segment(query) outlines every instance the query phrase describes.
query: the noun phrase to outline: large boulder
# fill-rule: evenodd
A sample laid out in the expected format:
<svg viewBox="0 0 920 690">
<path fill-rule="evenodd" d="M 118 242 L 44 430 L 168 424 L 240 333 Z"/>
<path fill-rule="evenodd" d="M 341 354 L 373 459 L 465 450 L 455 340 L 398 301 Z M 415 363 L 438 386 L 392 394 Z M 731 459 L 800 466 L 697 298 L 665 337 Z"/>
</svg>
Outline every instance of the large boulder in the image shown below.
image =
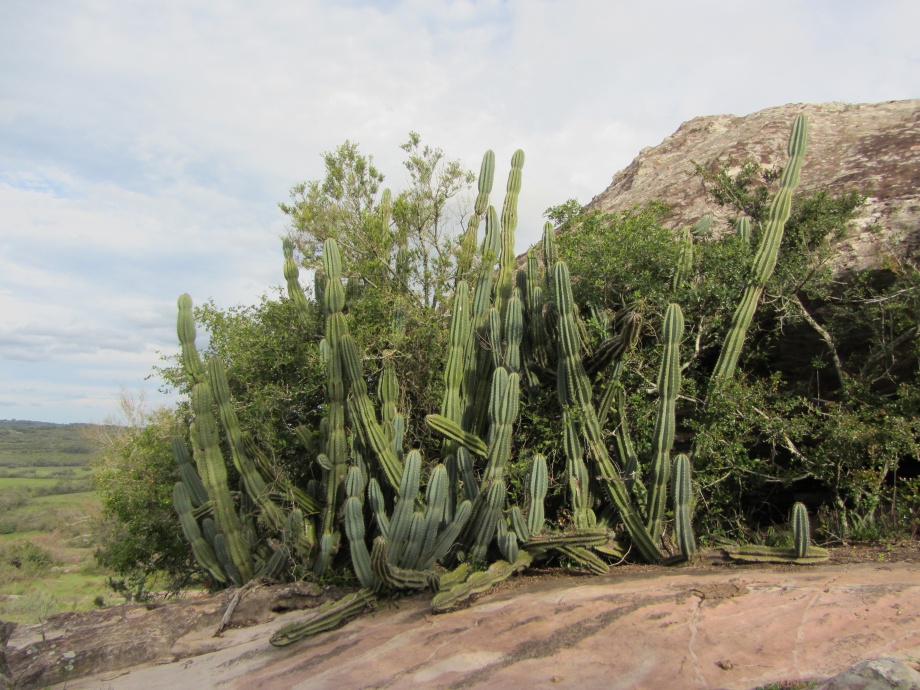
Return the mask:
<svg viewBox="0 0 920 690">
<path fill-rule="evenodd" d="M 697 117 L 685 123 L 658 146 L 645 148 L 627 168 L 615 174 L 609 187 L 590 202 L 587 208 L 609 211 L 626 210 L 653 200 L 665 201 L 674 210 L 669 222 L 678 227 L 691 224 L 708 213 L 715 216 L 718 228 L 731 214 L 729 209 L 718 207 L 707 193 L 693 162 L 713 171 L 720 163 L 728 166 L 729 173 L 736 172 L 749 159 L 769 168 L 786 164 L 786 147 L 793 118 L 804 111 L 810 119 L 810 138 L 799 191 L 827 189 L 836 194 L 856 190 L 870 196 L 849 236 L 839 244 L 836 263 L 839 269 L 875 268 L 892 248 L 915 250 L 920 243 L 920 99 L 872 104 L 792 104 L 763 110 L 746 116 L 720 115 Z"/>
</svg>

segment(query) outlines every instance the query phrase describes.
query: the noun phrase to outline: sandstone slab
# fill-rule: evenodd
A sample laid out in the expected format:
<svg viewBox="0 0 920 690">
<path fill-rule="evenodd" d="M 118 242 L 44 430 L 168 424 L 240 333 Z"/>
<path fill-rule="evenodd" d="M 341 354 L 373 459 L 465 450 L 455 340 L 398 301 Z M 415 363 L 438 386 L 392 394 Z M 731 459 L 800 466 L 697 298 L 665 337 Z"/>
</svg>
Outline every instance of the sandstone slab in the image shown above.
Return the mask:
<svg viewBox="0 0 920 690">
<path fill-rule="evenodd" d="M 906 563 L 880 566 L 872 564 L 779 569 L 671 570 L 636 575 L 535 581 L 483 597 L 465 610 L 434 616 L 424 596 L 399 600 L 345 626 L 287 648 L 273 649 L 267 641 L 271 631 L 304 614 L 290 613 L 281 620 L 225 633 L 223 648 L 191 658 L 71 681 L 66 688 L 261 688 L 533 688 L 750 688 L 781 680 L 826 679 L 866 658 L 920 658 L 920 565 Z"/>
</svg>

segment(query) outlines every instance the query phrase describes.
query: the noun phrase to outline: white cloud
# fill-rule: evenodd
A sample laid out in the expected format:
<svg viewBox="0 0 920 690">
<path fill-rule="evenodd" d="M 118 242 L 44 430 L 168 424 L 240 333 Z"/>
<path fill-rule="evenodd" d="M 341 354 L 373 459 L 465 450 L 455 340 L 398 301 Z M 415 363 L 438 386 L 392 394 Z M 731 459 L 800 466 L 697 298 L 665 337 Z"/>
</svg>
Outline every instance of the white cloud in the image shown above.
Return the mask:
<svg viewBox="0 0 920 690">
<path fill-rule="evenodd" d="M 920 4 L 906 0 L 872 3 L 784 0 L 768 4 L 705 0 L 696 3 L 581 0 L 441 0 L 328 3 L 306 0 L 271 3 L 170 0 L 148 5 L 107 0 L 7 0 L 0 8 L 0 154 L 0 354 L 27 365 L 35 393 L 19 389 L 27 409 L 94 416 L 104 394 L 60 398 L 42 409 L 43 377 L 54 374 L 68 391 L 67 369 L 87 358 L 119 362 L 99 385 L 109 391 L 119 371 L 127 382 L 142 379 L 156 361 L 153 350 L 172 347 L 175 297 L 186 290 L 199 302 L 213 295 L 221 305 L 253 301 L 271 285 L 281 283 L 279 240 L 284 220 L 275 207 L 293 183 L 322 176 L 321 153 L 350 138 L 372 154 L 394 188 L 405 183 L 399 145 L 411 128 L 475 170 L 485 148 L 496 150 L 500 180 L 516 147 L 527 151 L 520 215 L 519 249 L 539 236 L 544 208 L 575 196 L 585 203 L 645 146 L 657 144 L 691 116 L 724 112 L 742 114 L 785 102 L 840 100 L 863 102 L 915 97 L 920 77 L 920 50 L 913 34 L 920 21 Z"/>
</svg>

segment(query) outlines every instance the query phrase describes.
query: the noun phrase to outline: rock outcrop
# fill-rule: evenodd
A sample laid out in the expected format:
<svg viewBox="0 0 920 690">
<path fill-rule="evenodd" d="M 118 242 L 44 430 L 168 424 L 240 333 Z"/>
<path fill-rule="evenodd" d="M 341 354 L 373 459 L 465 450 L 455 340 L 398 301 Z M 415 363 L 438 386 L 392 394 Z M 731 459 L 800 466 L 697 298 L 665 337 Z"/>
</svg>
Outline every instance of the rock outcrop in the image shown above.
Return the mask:
<svg viewBox="0 0 920 690">
<path fill-rule="evenodd" d="M 808 115 L 810 124 L 809 146 L 799 189 L 805 192 L 825 188 L 836 194 L 855 190 L 870 196 L 849 236 L 839 243 L 837 263 L 840 269 L 858 269 L 877 266 L 883 256 L 895 247 L 914 251 L 920 244 L 920 99 L 872 104 L 829 103 L 813 105 L 794 104 L 766 109 L 746 116 L 720 115 L 699 117 L 685 123 L 658 146 L 645 148 L 629 166 L 615 175 L 609 187 L 590 202 L 588 208 L 609 211 L 626 210 L 656 199 L 671 205 L 674 214 L 668 221 L 676 227 L 689 225 L 708 213 L 715 216 L 718 228 L 731 213 L 710 199 L 693 162 L 712 170 L 721 163 L 728 166 L 729 172 L 737 172 L 748 159 L 767 167 L 784 166 L 789 132 L 794 117 L 803 112 Z"/>
</svg>

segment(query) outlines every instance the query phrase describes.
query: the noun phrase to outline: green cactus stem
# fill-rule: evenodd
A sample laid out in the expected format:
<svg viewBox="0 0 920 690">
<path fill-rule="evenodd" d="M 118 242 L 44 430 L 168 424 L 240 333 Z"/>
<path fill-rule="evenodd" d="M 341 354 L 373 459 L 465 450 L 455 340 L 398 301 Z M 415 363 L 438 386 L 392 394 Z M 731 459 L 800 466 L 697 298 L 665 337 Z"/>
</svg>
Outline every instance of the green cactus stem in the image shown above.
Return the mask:
<svg viewBox="0 0 920 690">
<path fill-rule="evenodd" d="M 496 584 L 507 579 L 512 575 L 527 568 L 532 561 L 532 556 L 525 551 L 520 551 L 514 563 L 501 560 L 492 563 L 486 571 L 475 572 L 462 582 L 449 588 L 445 588 L 443 578 L 441 583 L 442 587 L 438 594 L 433 598 L 431 606 L 434 613 L 442 613 L 450 610 L 471 597 L 486 592 Z"/>
<path fill-rule="evenodd" d="M 674 532 L 681 554 L 685 559 L 689 559 L 696 551 L 696 546 L 691 521 L 691 513 L 690 508 L 692 487 L 691 487 L 690 464 L 689 458 L 683 454 L 679 454 L 675 459 L 672 486 L 675 519 L 674 526 Z"/>
<path fill-rule="evenodd" d="M 285 626 L 274 633 L 269 640 L 273 646 L 283 647 L 305 638 L 337 627 L 351 619 L 360 615 L 375 603 L 377 599 L 376 593 L 368 589 L 362 589 L 334 602 L 321 606 L 305 620 Z"/>
<path fill-rule="evenodd" d="M 529 534 L 533 536 L 541 534 L 545 525 L 544 505 L 545 497 L 548 490 L 548 475 L 546 459 L 542 454 L 536 454 L 533 459 L 533 463 L 527 484 L 528 498 L 528 508 L 527 525 Z"/>
<path fill-rule="evenodd" d="M 807 510 L 804 504 L 797 502 L 793 508 L 793 525 L 794 547 L 795 553 L 798 558 L 802 558 L 806 556 L 810 545 L 810 525 Z"/>
<path fill-rule="evenodd" d="M 246 450 L 237 416 L 230 399 L 229 388 L 223 364 L 218 358 L 212 357 L 208 363 L 208 376 L 211 386 L 211 390 L 217 403 L 222 425 L 225 431 L 233 462 L 242 479 L 246 492 L 259 509 L 264 520 L 275 529 L 281 530 L 286 520 L 284 513 L 280 507 L 271 500 L 270 492 L 264 480 Z"/>
<path fill-rule="evenodd" d="M 661 522 L 665 508 L 667 491 L 670 475 L 670 455 L 674 440 L 675 428 L 675 406 L 681 383 L 679 352 L 679 346 L 683 337 L 684 321 L 680 307 L 676 304 L 669 304 L 664 319 L 662 337 L 664 348 L 658 379 L 658 407 L 652 447 L 653 459 L 651 470 L 651 490 L 647 507 L 648 530 L 651 535 L 658 535 L 661 531 Z"/>
<path fill-rule="evenodd" d="M 212 547 L 204 537 L 192 513 L 192 499 L 188 490 L 183 482 L 178 482 L 174 485 L 173 500 L 173 505 L 180 519 L 180 523 L 184 534 L 191 545 L 196 560 L 215 580 L 224 583 L 229 579 L 225 573 Z"/>
<path fill-rule="evenodd" d="M 829 552 L 825 549 L 818 547 L 810 546 L 804 556 L 798 556 L 794 548 L 755 546 L 744 545 L 746 546 L 726 546 L 722 547 L 723 552 L 731 559 L 747 562 L 764 562 L 787 563 L 799 565 L 807 565 L 825 562 L 829 559 Z"/>
<path fill-rule="evenodd" d="M 426 422 L 431 428 L 480 457 L 486 457 L 488 453 L 488 446 L 482 439 L 475 435 L 466 431 L 457 423 L 441 415 L 433 414 L 426 417 Z"/>
<path fill-rule="evenodd" d="M 177 304 L 178 308 L 177 333 L 181 348 L 181 359 L 184 371 L 188 379 L 190 386 L 206 382 L 206 372 L 195 344 L 196 333 L 191 298 L 188 294 L 182 294 L 178 299 Z"/>
<path fill-rule="evenodd" d="M 632 538 L 643 558 L 650 562 L 658 562 L 661 557 L 657 544 L 630 499 L 629 493 L 616 467 L 609 457 L 595 410 L 591 402 L 591 387 L 584 370 L 580 353 L 580 343 L 574 321 L 574 308 L 567 265 L 559 261 L 553 268 L 552 282 L 558 314 L 559 346 L 558 392 L 563 406 L 572 406 L 577 412 L 578 423 L 581 427 L 582 434 L 588 443 L 588 449 L 598 469 L 602 485 L 611 501 L 615 504 Z"/>
<path fill-rule="evenodd" d="M 747 245 L 750 245 L 752 236 L 750 220 L 746 217 L 740 217 L 736 222 L 736 233 L 740 240 Z"/>
<path fill-rule="evenodd" d="M 779 190 L 773 200 L 747 282 L 735 312 L 711 379 L 710 396 L 725 382 L 733 377 L 746 335 L 766 284 L 772 274 L 776 264 L 785 226 L 790 214 L 792 195 L 797 186 L 807 147 L 807 118 L 803 115 L 798 115 L 794 122 L 788 146 L 789 161 L 781 178 Z"/>
</svg>

